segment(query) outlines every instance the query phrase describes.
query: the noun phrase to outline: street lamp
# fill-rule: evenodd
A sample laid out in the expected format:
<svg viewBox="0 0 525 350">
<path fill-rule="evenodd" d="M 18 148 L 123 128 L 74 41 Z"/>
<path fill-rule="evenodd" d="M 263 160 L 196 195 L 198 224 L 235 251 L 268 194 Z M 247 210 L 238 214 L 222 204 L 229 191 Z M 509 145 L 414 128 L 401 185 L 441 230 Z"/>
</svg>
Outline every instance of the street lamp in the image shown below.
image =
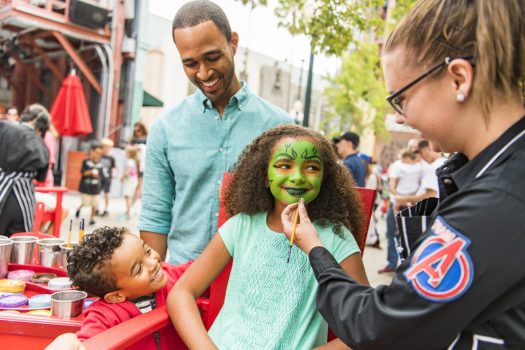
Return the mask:
<svg viewBox="0 0 525 350">
<path fill-rule="evenodd" d="M 302 122 L 303 126 L 308 126 L 309 122 L 310 107 L 311 103 L 311 99 L 313 76 L 314 54 L 314 47 L 311 41 L 310 47 L 309 66 L 308 70 L 307 83 L 305 95 L 304 112 L 304 117 Z M 311 22 L 311 19 L 314 18 L 315 14 L 318 8 L 322 5 L 319 0 L 307 0 L 304 5 L 302 9 L 302 13 L 307 22 Z"/>
</svg>

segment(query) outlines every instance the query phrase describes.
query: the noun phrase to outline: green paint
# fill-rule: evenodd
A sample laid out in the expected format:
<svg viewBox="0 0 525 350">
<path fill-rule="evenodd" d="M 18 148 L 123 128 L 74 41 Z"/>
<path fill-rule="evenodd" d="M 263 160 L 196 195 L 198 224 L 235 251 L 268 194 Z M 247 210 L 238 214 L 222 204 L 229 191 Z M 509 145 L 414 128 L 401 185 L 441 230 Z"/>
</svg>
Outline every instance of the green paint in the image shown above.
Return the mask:
<svg viewBox="0 0 525 350">
<path fill-rule="evenodd" d="M 284 144 L 273 152 L 271 158 L 268 168 L 268 179 L 270 186 L 270 191 L 275 198 L 286 205 L 297 202 L 302 197 L 306 203 L 310 203 L 317 197 L 320 191 L 323 175 L 323 164 L 319 153 L 316 147 L 313 143 L 301 140 L 288 142 Z"/>
</svg>

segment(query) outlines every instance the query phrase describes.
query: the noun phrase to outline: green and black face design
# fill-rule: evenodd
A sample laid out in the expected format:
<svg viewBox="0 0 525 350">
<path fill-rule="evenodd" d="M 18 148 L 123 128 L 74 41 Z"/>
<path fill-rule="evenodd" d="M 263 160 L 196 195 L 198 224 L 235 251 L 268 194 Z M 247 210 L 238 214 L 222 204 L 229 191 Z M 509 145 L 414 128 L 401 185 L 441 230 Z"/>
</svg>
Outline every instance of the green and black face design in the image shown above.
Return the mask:
<svg viewBox="0 0 525 350">
<path fill-rule="evenodd" d="M 323 177 L 323 162 L 317 148 L 312 142 L 287 138 L 278 143 L 276 149 L 272 154 L 268 168 L 268 179 L 272 195 L 282 203 L 286 205 L 298 202 L 299 198 L 304 198 L 305 203 L 310 203 L 317 197 L 320 191 Z"/>
</svg>

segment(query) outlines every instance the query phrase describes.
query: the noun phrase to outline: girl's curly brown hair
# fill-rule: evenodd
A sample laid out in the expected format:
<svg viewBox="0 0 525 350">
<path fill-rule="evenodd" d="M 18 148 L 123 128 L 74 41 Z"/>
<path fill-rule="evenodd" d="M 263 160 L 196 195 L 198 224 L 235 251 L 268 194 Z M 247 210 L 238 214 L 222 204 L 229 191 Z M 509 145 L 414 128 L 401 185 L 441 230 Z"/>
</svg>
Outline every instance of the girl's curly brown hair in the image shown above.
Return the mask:
<svg viewBox="0 0 525 350">
<path fill-rule="evenodd" d="M 310 129 L 294 125 L 281 125 L 266 131 L 245 148 L 236 164 L 233 176 L 224 196 L 227 213 L 232 216 L 238 213 L 254 214 L 258 212 L 271 211 L 274 206 L 274 199 L 267 184 L 268 165 L 270 161 L 273 148 L 281 139 L 289 137 L 296 138 L 310 138 L 319 150 L 323 161 L 324 171 L 321 190 L 317 198 L 308 205 L 308 215 L 312 221 L 324 225 L 329 223 L 334 224 L 334 233 L 342 235 L 342 226 L 348 227 L 358 242 L 362 233 L 358 228 L 363 224 L 363 211 L 359 194 L 354 190 L 355 184 L 347 169 L 337 163 L 337 157 L 329 141 L 319 133 Z"/>
</svg>

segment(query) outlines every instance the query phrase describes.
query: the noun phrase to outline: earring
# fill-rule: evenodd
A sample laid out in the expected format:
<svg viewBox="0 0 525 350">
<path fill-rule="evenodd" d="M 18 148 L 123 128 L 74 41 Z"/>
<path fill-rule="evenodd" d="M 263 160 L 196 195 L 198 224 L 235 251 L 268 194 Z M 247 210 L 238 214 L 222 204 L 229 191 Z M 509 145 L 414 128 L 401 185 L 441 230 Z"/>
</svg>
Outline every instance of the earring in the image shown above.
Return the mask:
<svg viewBox="0 0 525 350">
<path fill-rule="evenodd" d="M 461 103 L 465 101 L 466 97 L 464 93 L 460 92 L 458 92 L 456 96 L 456 98 L 457 102 Z"/>
</svg>

